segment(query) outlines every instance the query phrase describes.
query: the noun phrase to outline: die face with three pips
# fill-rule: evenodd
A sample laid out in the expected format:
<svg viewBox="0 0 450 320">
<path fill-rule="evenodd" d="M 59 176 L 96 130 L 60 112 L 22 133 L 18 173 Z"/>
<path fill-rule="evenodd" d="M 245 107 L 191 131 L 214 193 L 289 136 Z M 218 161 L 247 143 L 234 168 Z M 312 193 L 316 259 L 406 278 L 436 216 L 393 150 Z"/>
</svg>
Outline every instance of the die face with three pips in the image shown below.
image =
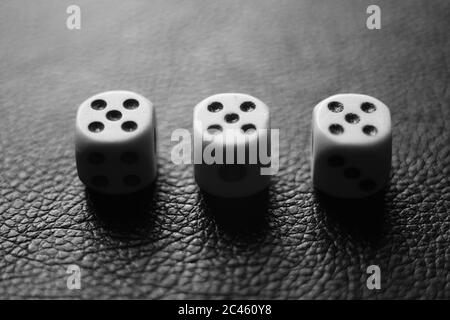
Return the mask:
<svg viewBox="0 0 450 320">
<path fill-rule="evenodd" d="M 141 95 L 128 91 L 108 91 L 96 95 L 85 100 L 78 109 L 76 120 L 76 134 L 75 139 L 76 159 L 78 174 L 82 182 L 91 189 L 101 193 L 112 194 L 125 194 L 135 192 L 150 184 L 156 178 L 156 124 L 155 111 L 152 103 Z"/>
<path fill-rule="evenodd" d="M 389 178 L 391 163 L 391 147 L 392 141 L 390 112 L 387 106 L 379 100 L 371 96 L 358 94 L 339 94 L 330 97 L 317 104 L 313 110 L 312 129 L 312 147 L 311 158 L 312 178 L 314 187 L 321 191 L 332 196 L 342 198 L 363 198 L 378 192 L 384 188 Z"/>
<path fill-rule="evenodd" d="M 267 187 L 270 179 L 268 175 L 262 174 L 261 169 L 270 164 L 261 160 L 260 155 L 266 153 L 267 156 L 270 152 L 270 122 L 269 109 L 265 103 L 250 95 L 235 93 L 224 93 L 208 97 L 195 106 L 193 119 L 194 143 L 194 162 L 195 180 L 202 190 L 213 195 L 232 198 L 249 196 L 258 193 Z M 217 162 L 209 163 L 202 156 L 208 148 L 223 154 Z"/>
</svg>

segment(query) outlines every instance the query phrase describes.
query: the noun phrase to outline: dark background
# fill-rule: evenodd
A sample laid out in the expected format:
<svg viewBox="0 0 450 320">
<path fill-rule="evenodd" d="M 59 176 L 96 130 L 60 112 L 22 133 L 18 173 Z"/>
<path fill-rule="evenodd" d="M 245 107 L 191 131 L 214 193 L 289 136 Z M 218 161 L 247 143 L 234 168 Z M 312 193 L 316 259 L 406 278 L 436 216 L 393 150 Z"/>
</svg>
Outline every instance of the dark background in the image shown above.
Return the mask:
<svg viewBox="0 0 450 320">
<path fill-rule="evenodd" d="M 0 298 L 321 298 L 450 298 L 449 136 L 450 24 L 450 1 L 166 1 L 0 1 Z M 202 195 L 194 181 L 192 166 L 177 166 L 170 161 L 171 133 L 175 128 L 191 128 L 193 105 L 211 94 L 234 91 L 252 94 L 271 107 L 272 127 L 281 129 L 280 170 L 267 193 L 242 201 L 222 201 Z M 311 112 L 315 104 L 330 95 L 345 92 L 365 93 L 380 99 L 390 107 L 393 121 L 392 181 L 385 195 L 371 201 L 340 203 L 318 196 L 311 188 L 309 153 Z M 122 88 L 140 93 L 156 103 L 159 140 L 159 176 L 154 187 L 130 198 L 105 198 L 86 192 L 76 173 L 73 140 L 76 108 L 83 100 L 97 92 Z M 72 292 L 66 288 L 66 267 L 74 263 L 82 268 L 82 290 Z M 373 31 L 366 29 L 366 7 L 372 3 L 382 7 L 382 30 Z M 70 31 L 66 28 L 66 7 L 72 3 L 82 7 L 82 30 Z M 372 264 L 381 266 L 382 290 L 372 292 L 366 288 L 366 267 Z"/>
</svg>

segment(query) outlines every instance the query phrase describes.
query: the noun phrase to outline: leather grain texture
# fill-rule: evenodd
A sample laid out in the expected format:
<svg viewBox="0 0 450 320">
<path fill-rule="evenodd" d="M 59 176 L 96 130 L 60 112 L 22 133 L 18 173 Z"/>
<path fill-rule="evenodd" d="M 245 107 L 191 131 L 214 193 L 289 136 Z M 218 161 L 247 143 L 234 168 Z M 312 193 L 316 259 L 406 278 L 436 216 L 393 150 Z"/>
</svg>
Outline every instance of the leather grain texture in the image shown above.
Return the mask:
<svg viewBox="0 0 450 320">
<path fill-rule="evenodd" d="M 0 298 L 218 298 L 302 299 L 393 298 L 450 298 L 449 136 L 450 67 L 450 1 L 438 1 L 149 1 L 19 1 L 0 2 Z M 236 91 L 260 97 L 271 109 L 272 127 L 280 129 L 280 169 L 267 192 L 246 200 L 225 201 L 202 194 L 194 182 L 192 166 L 171 163 L 171 132 L 177 128 L 191 128 L 193 106 L 211 94 Z M 365 93 L 378 98 L 390 107 L 393 121 L 393 155 L 391 181 L 385 193 L 369 201 L 338 202 L 315 193 L 311 187 L 309 152 L 312 107 L 326 97 L 341 92 Z M 137 195 L 125 198 L 107 198 L 87 192 L 77 176 L 74 158 L 74 123 L 77 106 L 86 98 L 98 92 L 117 89 L 133 90 L 149 98 L 157 106 L 159 175 L 155 185 Z M 81 7 L 82 30 L 69 31 L 66 27 L 66 8 L 75 2 Z M 366 29 L 367 7 L 372 3 L 381 6 L 382 29 L 373 31 Z M 366 267 L 373 264 L 381 266 L 381 290 L 366 289 Z M 66 268 L 71 264 L 80 265 L 82 290 L 68 290 Z"/>
</svg>

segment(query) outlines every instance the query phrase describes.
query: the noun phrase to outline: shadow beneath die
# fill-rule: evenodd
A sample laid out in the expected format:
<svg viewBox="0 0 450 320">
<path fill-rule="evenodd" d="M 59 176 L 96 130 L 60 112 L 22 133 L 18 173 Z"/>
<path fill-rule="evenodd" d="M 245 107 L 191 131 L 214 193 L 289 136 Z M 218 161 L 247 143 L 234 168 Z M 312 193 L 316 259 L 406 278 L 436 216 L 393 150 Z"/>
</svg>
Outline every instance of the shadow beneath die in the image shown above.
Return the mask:
<svg viewBox="0 0 450 320">
<path fill-rule="evenodd" d="M 128 234 L 134 237 L 148 237 L 149 232 L 153 227 L 153 223 L 155 219 L 155 213 L 152 206 L 156 203 L 155 183 L 133 194 L 121 195 L 108 195 L 98 193 L 89 189 L 85 189 L 88 210 L 97 218 L 102 227 L 114 233 L 120 234 L 124 236 Z"/>
<path fill-rule="evenodd" d="M 213 219 L 220 230 L 229 235 L 250 241 L 254 240 L 264 234 L 268 229 L 268 220 L 267 222 L 269 203 L 269 191 L 266 189 L 255 195 L 243 198 L 223 198 L 211 195 L 203 191 L 200 191 L 201 197 L 201 205 L 205 213 Z"/>
<path fill-rule="evenodd" d="M 341 236 L 350 237 L 355 240 L 365 242 L 372 246 L 376 246 L 381 239 L 383 231 L 384 221 L 386 215 L 385 194 L 383 191 L 369 197 L 361 199 L 340 199 L 329 196 L 315 189 L 314 195 L 317 205 L 318 211 L 322 213 L 330 232 L 335 232 L 337 236 Z"/>
</svg>

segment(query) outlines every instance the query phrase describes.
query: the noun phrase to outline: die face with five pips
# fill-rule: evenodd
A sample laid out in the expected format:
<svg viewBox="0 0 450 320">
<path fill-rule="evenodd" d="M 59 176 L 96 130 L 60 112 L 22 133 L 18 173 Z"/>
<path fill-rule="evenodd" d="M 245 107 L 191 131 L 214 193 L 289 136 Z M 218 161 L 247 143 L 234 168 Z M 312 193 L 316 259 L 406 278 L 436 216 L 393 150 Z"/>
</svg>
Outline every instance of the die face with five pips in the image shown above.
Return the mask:
<svg viewBox="0 0 450 320">
<path fill-rule="evenodd" d="M 313 184 L 315 188 L 334 197 L 345 198 L 360 198 L 369 196 L 383 189 L 388 181 L 391 164 L 391 145 L 392 145 L 390 112 L 387 106 L 379 100 L 371 96 L 359 94 L 337 94 L 322 101 L 313 109 L 312 130 L 312 142 L 311 163 Z"/>
<path fill-rule="evenodd" d="M 249 95 L 237 93 L 224 93 L 208 97 L 195 106 L 193 118 L 194 144 L 194 162 L 195 180 L 202 190 L 214 195 L 224 197 L 243 197 L 255 194 L 266 188 L 269 183 L 269 176 L 261 173 L 261 169 L 270 164 L 262 162 L 260 155 L 265 152 L 259 152 L 267 149 L 270 153 L 270 123 L 269 108 L 261 100 Z M 217 162 L 209 163 L 202 157 L 208 149 L 215 149 L 214 152 L 223 154 Z"/>
<path fill-rule="evenodd" d="M 317 103 L 313 111 L 312 125 L 311 164 L 313 187 L 337 198 L 363 198 L 378 192 L 386 186 L 390 173 L 392 146 L 391 119 L 388 107 L 377 98 L 360 94 L 337 94 Z M 76 159 L 78 174 L 82 182 L 90 189 L 107 194 L 124 194 L 136 192 L 152 183 L 156 179 L 157 170 L 155 109 L 150 101 L 141 95 L 130 91 L 107 91 L 86 99 L 79 107 L 76 120 Z M 249 95 L 237 93 L 224 93 L 208 97 L 195 106 L 193 116 L 194 156 L 194 167 L 195 179 L 200 188 L 208 193 L 223 197 L 246 197 L 260 192 L 269 185 L 271 175 L 262 173 L 271 163 L 271 141 L 269 108 L 261 100 Z M 263 154 L 268 161 L 262 161 Z"/>
<path fill-rule="evenodd" d="M 112 194 L 123 194 L 135 192 L 150 184 L 156 178 L 156 124 L 155 111 L 152 103 L 142 95 L 129 91 L 108 91 L 96 95 L 85 100 L 78 109 L 76 120 L 76 134 L 75 139 L 76 159 L 78 174 L 82 182 L 91 189 L 101 193 Z"/>
</svg>

